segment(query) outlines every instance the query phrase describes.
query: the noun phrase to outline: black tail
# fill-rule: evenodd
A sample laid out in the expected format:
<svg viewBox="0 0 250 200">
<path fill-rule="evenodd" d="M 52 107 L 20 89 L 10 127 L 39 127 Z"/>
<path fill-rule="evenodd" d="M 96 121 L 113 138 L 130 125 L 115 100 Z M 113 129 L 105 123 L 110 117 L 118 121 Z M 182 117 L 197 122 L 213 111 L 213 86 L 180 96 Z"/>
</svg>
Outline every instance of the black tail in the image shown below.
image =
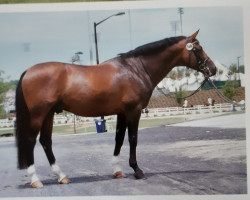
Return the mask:
<svg viewBox="0 0 250 200">
<path fill-rule="evenodd" d="M 29 152 L 30 147 L 29 146 L 29 139 L 28 135 L 30 131 L 30 120 L 29 111 L 26 103 L 24 97 L 22 89 L 22 81 L 24 74 L 25 76 L 26 70 L 21 76 L 18 85 L 16 89 L 16 102 L 15 100 L 16 108 L 16 120 L 15 131 L 16 141 L 18 160 L 18 168 L 20 169 L 24 169 L 28 167 L 28 160 L 30 160 L 28 150 Z"/>
</svg>

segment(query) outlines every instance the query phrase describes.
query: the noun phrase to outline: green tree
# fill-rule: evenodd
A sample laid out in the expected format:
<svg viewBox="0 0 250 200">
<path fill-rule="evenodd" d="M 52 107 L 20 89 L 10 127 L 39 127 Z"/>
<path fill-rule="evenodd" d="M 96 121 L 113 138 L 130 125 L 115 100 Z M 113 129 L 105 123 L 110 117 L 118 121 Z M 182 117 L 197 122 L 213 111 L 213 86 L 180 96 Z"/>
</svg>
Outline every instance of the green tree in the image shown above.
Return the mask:
<svg viewBox="0 0 250 200">
<path fill-rule="evenodd" d="M 189 83 L 188 81 L 191 75 L 191 71 L 188 67 L 185 71 L 185 76 L 187 79 L 187 87 Z"/>
<path fill-rule="evenodd" d="M 236 93 L 237 89 L 239 86 L 237 82 L 236 81 L 232 81 L 228 80 L 224 86 L 222 87 L 222 91 L 225 96 L 232 100 L 232 99 Z"/>
<path fill-rule="evenodd" d="M 176 88 L 175 89 L 175 94 L 174 92 L 175 99 L 178 105 L 181 106 L 183 103 L 184 99 L 183 99 L 186 95 L 186 91 L 181 88 L 183 87 L 180 87 L 179 90 Z"/>
<path fill-rule="evenodd" d="M 1 71 L 0 72 L 0 118 L 4 118 L 8 115 L 7 114 L 3 107 L 3 103 L 5 99 L 5 93 L 11 88 L 10 83 L 4 81 L 4 77 L 3 79 L 2 74 L 5 72 Z"/>
<path fill-rule="evenodd" d="M 228 71 L 229 80 L 231 80 L 231 76 L 234 75 L 234 80 L 236 80 L 237 66 L 236 64 L 231 64 L 229 67 L 229 73 Z"/>
<path fill-rule="evenodd" d="M 240 65 L 239 68 L 239 72 L 244 74 L 245 73 L 245 69 L 244 65 Z"/>
<path fill-rule="evenodd" d="M 183 78 L 184 70 L 185 69 L 177 68 L 177 77 L 179 80 Z"/>
<path fill-rule="evenodd" d="M 173 79 L 171 80 L 176 80 L 176 75 L 177 77 L 176 72 L 175 70 L 172 70 L 168 73 L 167 78 Z"/>
<path fill-rule="evenodd" d="M 194 74 L 197 84 L 199 80 L 198 81 L 199 73 L 198 71 L 195 71 Z"/>
<path fill-rule="evenodd" d="M 9 84 L 11 88 L 12 89 L 16 89 L 16 88 L 18 84 L 19 80 L 11 80 L 9 83 Z"/>
<path fill-rule="evenodd" d="M 222 74 L 223 74 L 224 71 L 221 69 L 219 69 L 218 72 L 219 79 L 220 79 Z"/>
</svg>

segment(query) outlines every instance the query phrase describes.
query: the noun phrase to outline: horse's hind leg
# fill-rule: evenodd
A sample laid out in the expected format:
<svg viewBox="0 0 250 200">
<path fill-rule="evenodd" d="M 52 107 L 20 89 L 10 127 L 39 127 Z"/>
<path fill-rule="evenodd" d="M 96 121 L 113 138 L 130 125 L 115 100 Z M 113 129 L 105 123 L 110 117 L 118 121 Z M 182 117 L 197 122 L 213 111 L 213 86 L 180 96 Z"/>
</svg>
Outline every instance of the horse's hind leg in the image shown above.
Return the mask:
<svg viewBox="0 0 250 200">
<path fill-rule="evenodd" d="M 30 175 L 31 181 L 31 187 L 34 188 L 39 188 L 43 187 L 43 185 L 40 181 L 36 173 L 35 167 L 34 164 L 34 148 L 36 143 L 36 139 L 40 129 L 41 125 L 41 120 L 32 118 L 31 123 L 31 125 L 28 130 L 29 135 L 28 138 L 28 143 L 26 143 L 26 148 L 28 149 L 27 154 L 28 159 L 27 162 L 28 169 L 27 170 L 29 177 Z"/>
<path fill-rule="evenodd" d="M 52 172 L 58 177 L 58 182 L 62 184 L 66 184 L 69 183 L 69 179 L 66 176 L 61 170 L 59 166 L 56 164 L 56 160 L 52 150 L 52 138 L 51 140 L 52 135 L 53 123 L 54 112 L 50 111 L 52 112 L 49 112 L 44 121 L 41 129 L 40 138 L 39 140 L 45 152 L 49 162 L 50 163 Z"/>
<path fill-rule="evenodd" d="M 36 138 L 38 134 L 38 130 L 36 134 L 31 134 L 29 137 L 28 141 L 30 142 L 26 143 L 27 155 L 28 158 L 27 163 L 28 168 L 27 171 L 29 176 L 31 180 L 31 187 L 35 188 L 39 188 L 43 187 L 43 185 L 40 181 L 36 173 L 35 167 L 34 164 L 34 149 L 36 142 Z"/>
<path fill-rule="evenodd" d="M 115 140 L 116 142 L 113 156 L 112 161 L 113 173 L 115 178 L 119 178 L 123 176 L 121 167 L 119 165 L 119 156 L 121 148 L 123 144 L 126 128 L 126 119 L 125 115 L 121 114 L 118 114 L 117 117 L 116 135 Z"/>
</svg>

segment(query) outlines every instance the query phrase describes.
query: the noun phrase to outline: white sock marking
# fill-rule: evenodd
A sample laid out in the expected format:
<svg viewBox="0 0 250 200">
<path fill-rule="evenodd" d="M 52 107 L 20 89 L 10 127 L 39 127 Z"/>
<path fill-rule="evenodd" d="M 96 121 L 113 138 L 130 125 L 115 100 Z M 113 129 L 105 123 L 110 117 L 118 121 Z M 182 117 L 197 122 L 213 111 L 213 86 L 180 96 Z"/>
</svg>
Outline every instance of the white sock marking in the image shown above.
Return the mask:
<svg viewBox="0 0 250 200">
<path fill-rule="evenodd" d="M 58 179 L 58 183 L 59 182 L 64 178 L 67 176 L 62 172 L 60 168 L 57 164 L 53 164 L 52 166 L 51 164 L 51 169 L 53 173 L 53 174 L 57 175 Z"/>
<path fill-rule="evenodd" d="M 39 181 L 39 178 L 37 177 L 34 165 L 32 165 L 28 167 L 27 171 L 29 176 L 30 176 L 31 180 L 31 184 L 37 181 Z"/>
<path fill-rule="evenodd" d="M 119 164 L 119 155 L 117 156 L 113 156 L 112 159 L 112 163 L 113 173 L 115 173 L 121 171 L 122 171 L 122 170 Z"/>
</svg>

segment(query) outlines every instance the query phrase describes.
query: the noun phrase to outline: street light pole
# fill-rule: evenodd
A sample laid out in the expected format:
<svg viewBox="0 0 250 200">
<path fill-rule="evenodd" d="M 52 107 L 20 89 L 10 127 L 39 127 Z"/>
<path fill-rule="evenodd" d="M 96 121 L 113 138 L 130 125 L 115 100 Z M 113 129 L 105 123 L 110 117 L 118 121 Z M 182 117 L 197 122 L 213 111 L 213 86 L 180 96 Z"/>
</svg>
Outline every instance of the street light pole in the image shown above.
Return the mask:
<svg viewBox="0 0 250 200">
<path fill-rule="evenodd" d="M 71 62 L 72 60 L 72 64 L 74 64 L 74 62 L 76 62 L 80 60 L 79 54 L 80 55 L 84 53 L 82 52 L 78 51 L 80 52 L 76 52 L 74 56 L 73 55 Z M 74 134 L 76 134 L 76 127 L 75 123 L 76 119 L 76 115 L 74 113 L 74 121 L 73 119 L 74 123 Z"/>
<path fill-rule="evenodd" d="M 114 16 L 118 16 L 123 15 L 126 13 L 124 12 L 121 12 L 114 14 L 104 19 L 99 22 L 98 23 L 94 22 L 94 30 L 95 40 L 96 56 L 96 63 L 99 64 L 99 59 L 98 48 L 97 33 L 96 28 L 97 26 L 110 18 Z M 104 123 L 104 131 L 106 131 L 105 122 Z M 101 119 L 104 120 L 104 116 L 101 116 Z"/>
<path fill-rule="evenodd" d="M 178 8 L 178 12 L 180 13 L 180 19 L 181 31 L 181 35 L 183 35 L 182 22 L 182 14 L 184 14 L 184 10 L 183 12 L 184 9 L 182 8 Z"/>
<path fill-rule="evenodd" d="M 99 64 L 99 59 L 98 48 L 97 33 L 96 28 L 97 26 L 110 18 L 114 16 L 118 16 L 123 15 L 126 13 L 124 12 L 121 12 L 114 14 L 104 19 L 99 22 L 98 23 L 94 22 L 94 29 L 95 41 L 96 55 L 96 63 Z"/>
<path fill-rule="evenodd" d="M 175 33 L 175 37 L 176 35 L 176 33 L 178 29 L 179 31 L 178 26 L 179 21 L 171 21 L 170 24 L 171 22 L 172 29 Z"/>
<path fill-rule="evenodd" d="M 94 28 L 95 42 L 96 56 L 96 63 L 99 64 L 99 60 L 98 49 L 97 36 L 96 28 L 97 24 L 97 23 L 94 22 Z"/>
</svg>

